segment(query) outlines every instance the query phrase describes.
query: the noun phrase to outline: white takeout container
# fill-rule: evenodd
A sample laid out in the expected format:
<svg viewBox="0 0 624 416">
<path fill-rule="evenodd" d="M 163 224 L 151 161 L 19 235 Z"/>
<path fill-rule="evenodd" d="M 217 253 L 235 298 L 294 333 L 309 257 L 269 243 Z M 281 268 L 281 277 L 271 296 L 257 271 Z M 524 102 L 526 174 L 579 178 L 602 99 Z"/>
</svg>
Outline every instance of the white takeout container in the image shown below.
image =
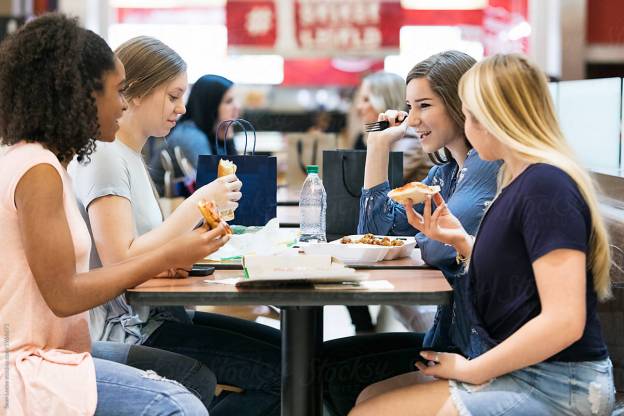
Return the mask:
<svg viewBox="0 0 624 416">
<path fill-rule="evenodd" d="M 328 282 L 360 281 L 368 279 L 368 274 L 359 272 L 352 268 L 347 267 L 343 263 L 329 255 L 302 255 L 272 255 L 268 256 L 256 255 L 243 256 L 243 267 L 245 272 L 246 280 L 251 281 L 295 281 Z"/>
<path fill-rule="evenodd" d="M 365 263 L 369 263 L 387 260 L 392 260 L 407 257 L 411 255 L 416 245 L 415 237 L 400 237 L 390 236 L 390 240 L 400 239 L 405 243 L 401 246 L 382 246 L 366 244 L 342 244 L 341 239 L 326 243 L 311 243 L 301 247 L 307 255 L 321 255 L 319 254 L 331 255 L 345 262 L 354 263 L 360 262 Z M 364 235 L 349 235 L 350 240 L 360 240 Z"/>
</svg>

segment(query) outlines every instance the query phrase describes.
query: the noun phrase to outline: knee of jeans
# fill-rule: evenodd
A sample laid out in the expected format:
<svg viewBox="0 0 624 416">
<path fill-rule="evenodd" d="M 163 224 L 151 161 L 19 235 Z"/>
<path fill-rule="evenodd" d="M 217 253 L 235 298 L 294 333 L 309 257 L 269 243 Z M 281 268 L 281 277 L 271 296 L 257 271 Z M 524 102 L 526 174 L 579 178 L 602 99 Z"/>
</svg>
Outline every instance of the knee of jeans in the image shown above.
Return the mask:
<svg viewBox="0 0 624 416">
<path fill-rule="evenodd" d="M 153 390 L 157 395 L 149 406 L 149 409 L 145 409 L 144 414 L 187 416 L 201 416 L 208 415 L 207 407 L 200 399 L 187 388 L 178 382 L 161 376 L 151 370 L 143 371 L 143 378 L 156 382 L 157 384 L 150 383 Z"/>
<path fill-rule="evenodd" d="M 173 396 L 169 396 L 164 399 L 166 403 L 163 407 L 164 411 L 163 412 L 164 415 L 189 416 L 208 416 L 208 411 L 205 405 L 197 397 L 185 391 L 185 394 L 178 394 Z"/>
</svg>

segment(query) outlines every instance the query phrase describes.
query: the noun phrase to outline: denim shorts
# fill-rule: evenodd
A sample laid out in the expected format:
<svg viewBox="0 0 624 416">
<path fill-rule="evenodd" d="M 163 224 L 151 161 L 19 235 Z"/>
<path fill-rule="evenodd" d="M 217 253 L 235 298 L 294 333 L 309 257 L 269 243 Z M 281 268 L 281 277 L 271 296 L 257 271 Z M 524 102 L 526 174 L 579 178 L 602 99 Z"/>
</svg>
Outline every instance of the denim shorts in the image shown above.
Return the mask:
<svg viewBox="0 0 624 416">
<path fill-rule="evenodd" d="M 594 415 L 598 416 L 611 415 L 614 404 L 615 395 L 611 360 L 607 359 L 599 361 L 575 362 L 545 362 L 522 369 L 491 380 L 481 385 L 475 385 L 449 380 L 450 393 L 454 403 L 461 416 L 473 415 L 478 416 L 507 416 Z"/>
</svg>

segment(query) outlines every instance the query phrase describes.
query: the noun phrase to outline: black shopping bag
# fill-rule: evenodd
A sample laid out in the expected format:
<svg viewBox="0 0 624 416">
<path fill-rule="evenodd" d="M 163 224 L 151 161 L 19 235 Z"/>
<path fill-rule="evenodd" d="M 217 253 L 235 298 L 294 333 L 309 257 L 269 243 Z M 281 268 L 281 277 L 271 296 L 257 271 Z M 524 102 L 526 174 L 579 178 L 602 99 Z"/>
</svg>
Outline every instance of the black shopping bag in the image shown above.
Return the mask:
<svg viewBox="0 0 624 416">
<path fill-rule="evenodd" d="M 200 155 L 198 159 L 197 172 L 197 187 L 202 186 L 216 179 L 217 175 L 217 167 L 220 159 L 228 159 L 235 163 L 237 167 L 236 174 L 243 184 L 241 191 L 242 196 L 235 214 L 235 218 L 229 223 L 246 226 L 263 226 L 270 220 L 276 217 L 277 173 L 277 165 L 275 157 L 255 155 L 256 136 L 254 127 L 247 121 L 242 119 L 223 121 L 217 128 L 217 138 L 222 128 L 227 132 L 232 125 L 240 126 L 245 133 L 246 142 L 243 155 L 225 155 L 225 148 L 222 155 L 217 142 L 217 155 Z M 249 129 L 253 132 L 253 146 L 250 155 L 247 155 L 247 134 Z"/>
<path fill-rule="evenodd" d="M 327 195 L 326 228 L 326 233 L 334 237 L 355 234 L 357 230 L 361 192 L 364 180 L 366 150 L 336 150 L 323 152 L 323 182 Z M 390 152 L 388 176 L 390 187 L 394 188 L 403 185 L 403 152 Z"/>
</svg>

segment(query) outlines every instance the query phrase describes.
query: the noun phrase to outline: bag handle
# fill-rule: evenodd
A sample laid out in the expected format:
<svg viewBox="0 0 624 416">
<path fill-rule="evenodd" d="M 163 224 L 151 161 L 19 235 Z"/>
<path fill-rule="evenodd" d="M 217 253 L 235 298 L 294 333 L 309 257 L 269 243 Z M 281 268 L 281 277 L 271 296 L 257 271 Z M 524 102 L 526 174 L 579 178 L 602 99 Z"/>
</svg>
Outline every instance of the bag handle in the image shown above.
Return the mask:
<svg viewBox="0 0 624 416">
<path fill-rule="evenodd" d="M 245 135 L 245 145 L 243 155 L 247 155 L 247 150 L 248 138 L 247 134 L 248 132 L 248 128 L 253 132 L 253 136 L 254 140 L 251 155 L 254 156 L 256 147 L 257 137 L 256 130 L 252 124 L 248 121 L 244 119 L 234 119 L 230 120 L 225 120 L 219 124 L 216 131 L 215 140 L 215 147 L 218 156 L 220 153 L 219 141 L 218 139 L 220 135 L 221 129 L 224 128 L 224 137 L 227 137 L 229 130 L 232 125 L 236 125 L 240 127 L 243 131 Z M 223 155 L 227 155 L 227 147 L 224 139 L 223 150 Z"/>
<path fill-rule="evenodd" d="M 240 118 L 235 120 L 239 122 L 239 123 L 243 123 L 246 126 L 253 132 L 253 136 L 254 140 L 251 155 L 255 155 L 255 153 L 257 138 L 256 130 L 252 123 L 251 123 L 247 120 Z M 246 154 L 247 148 L 247 140 L 245 146 L 244 150 L 244 154 Z M 246 133 L 248 131 L 243 127 Z"/>
<path fill-rule="evenodd" d="M 346 173 L 345 166 L 345 162 L 347 158 L 345 154 L 343 154 L 341 159 L 342 169 L 342 180 L 344 187 L 349 195 L 350 195 L 355 198 L 360 198 L 361 196 L 361 189 L 359 193 L 355 193 L 350 190 L 347 184 L 345 179 Z"/>
<path fill-rule="evenodd" d="M 230 124 L 231 124 L 236 120 L 223 120 L 218 126 L 216 130 L 215 139 L 215 147 L 217 155 L 220 155 L 220 150 L 218 137 L 219 139 L 222 127 L 225 128 L 224 133 L 225 134 L 227 134 L 227 129 L 229 129 Z M 227 147 L 224 140 L 223 153 L 223 155 L 227 155 Z"/>
</svg>

